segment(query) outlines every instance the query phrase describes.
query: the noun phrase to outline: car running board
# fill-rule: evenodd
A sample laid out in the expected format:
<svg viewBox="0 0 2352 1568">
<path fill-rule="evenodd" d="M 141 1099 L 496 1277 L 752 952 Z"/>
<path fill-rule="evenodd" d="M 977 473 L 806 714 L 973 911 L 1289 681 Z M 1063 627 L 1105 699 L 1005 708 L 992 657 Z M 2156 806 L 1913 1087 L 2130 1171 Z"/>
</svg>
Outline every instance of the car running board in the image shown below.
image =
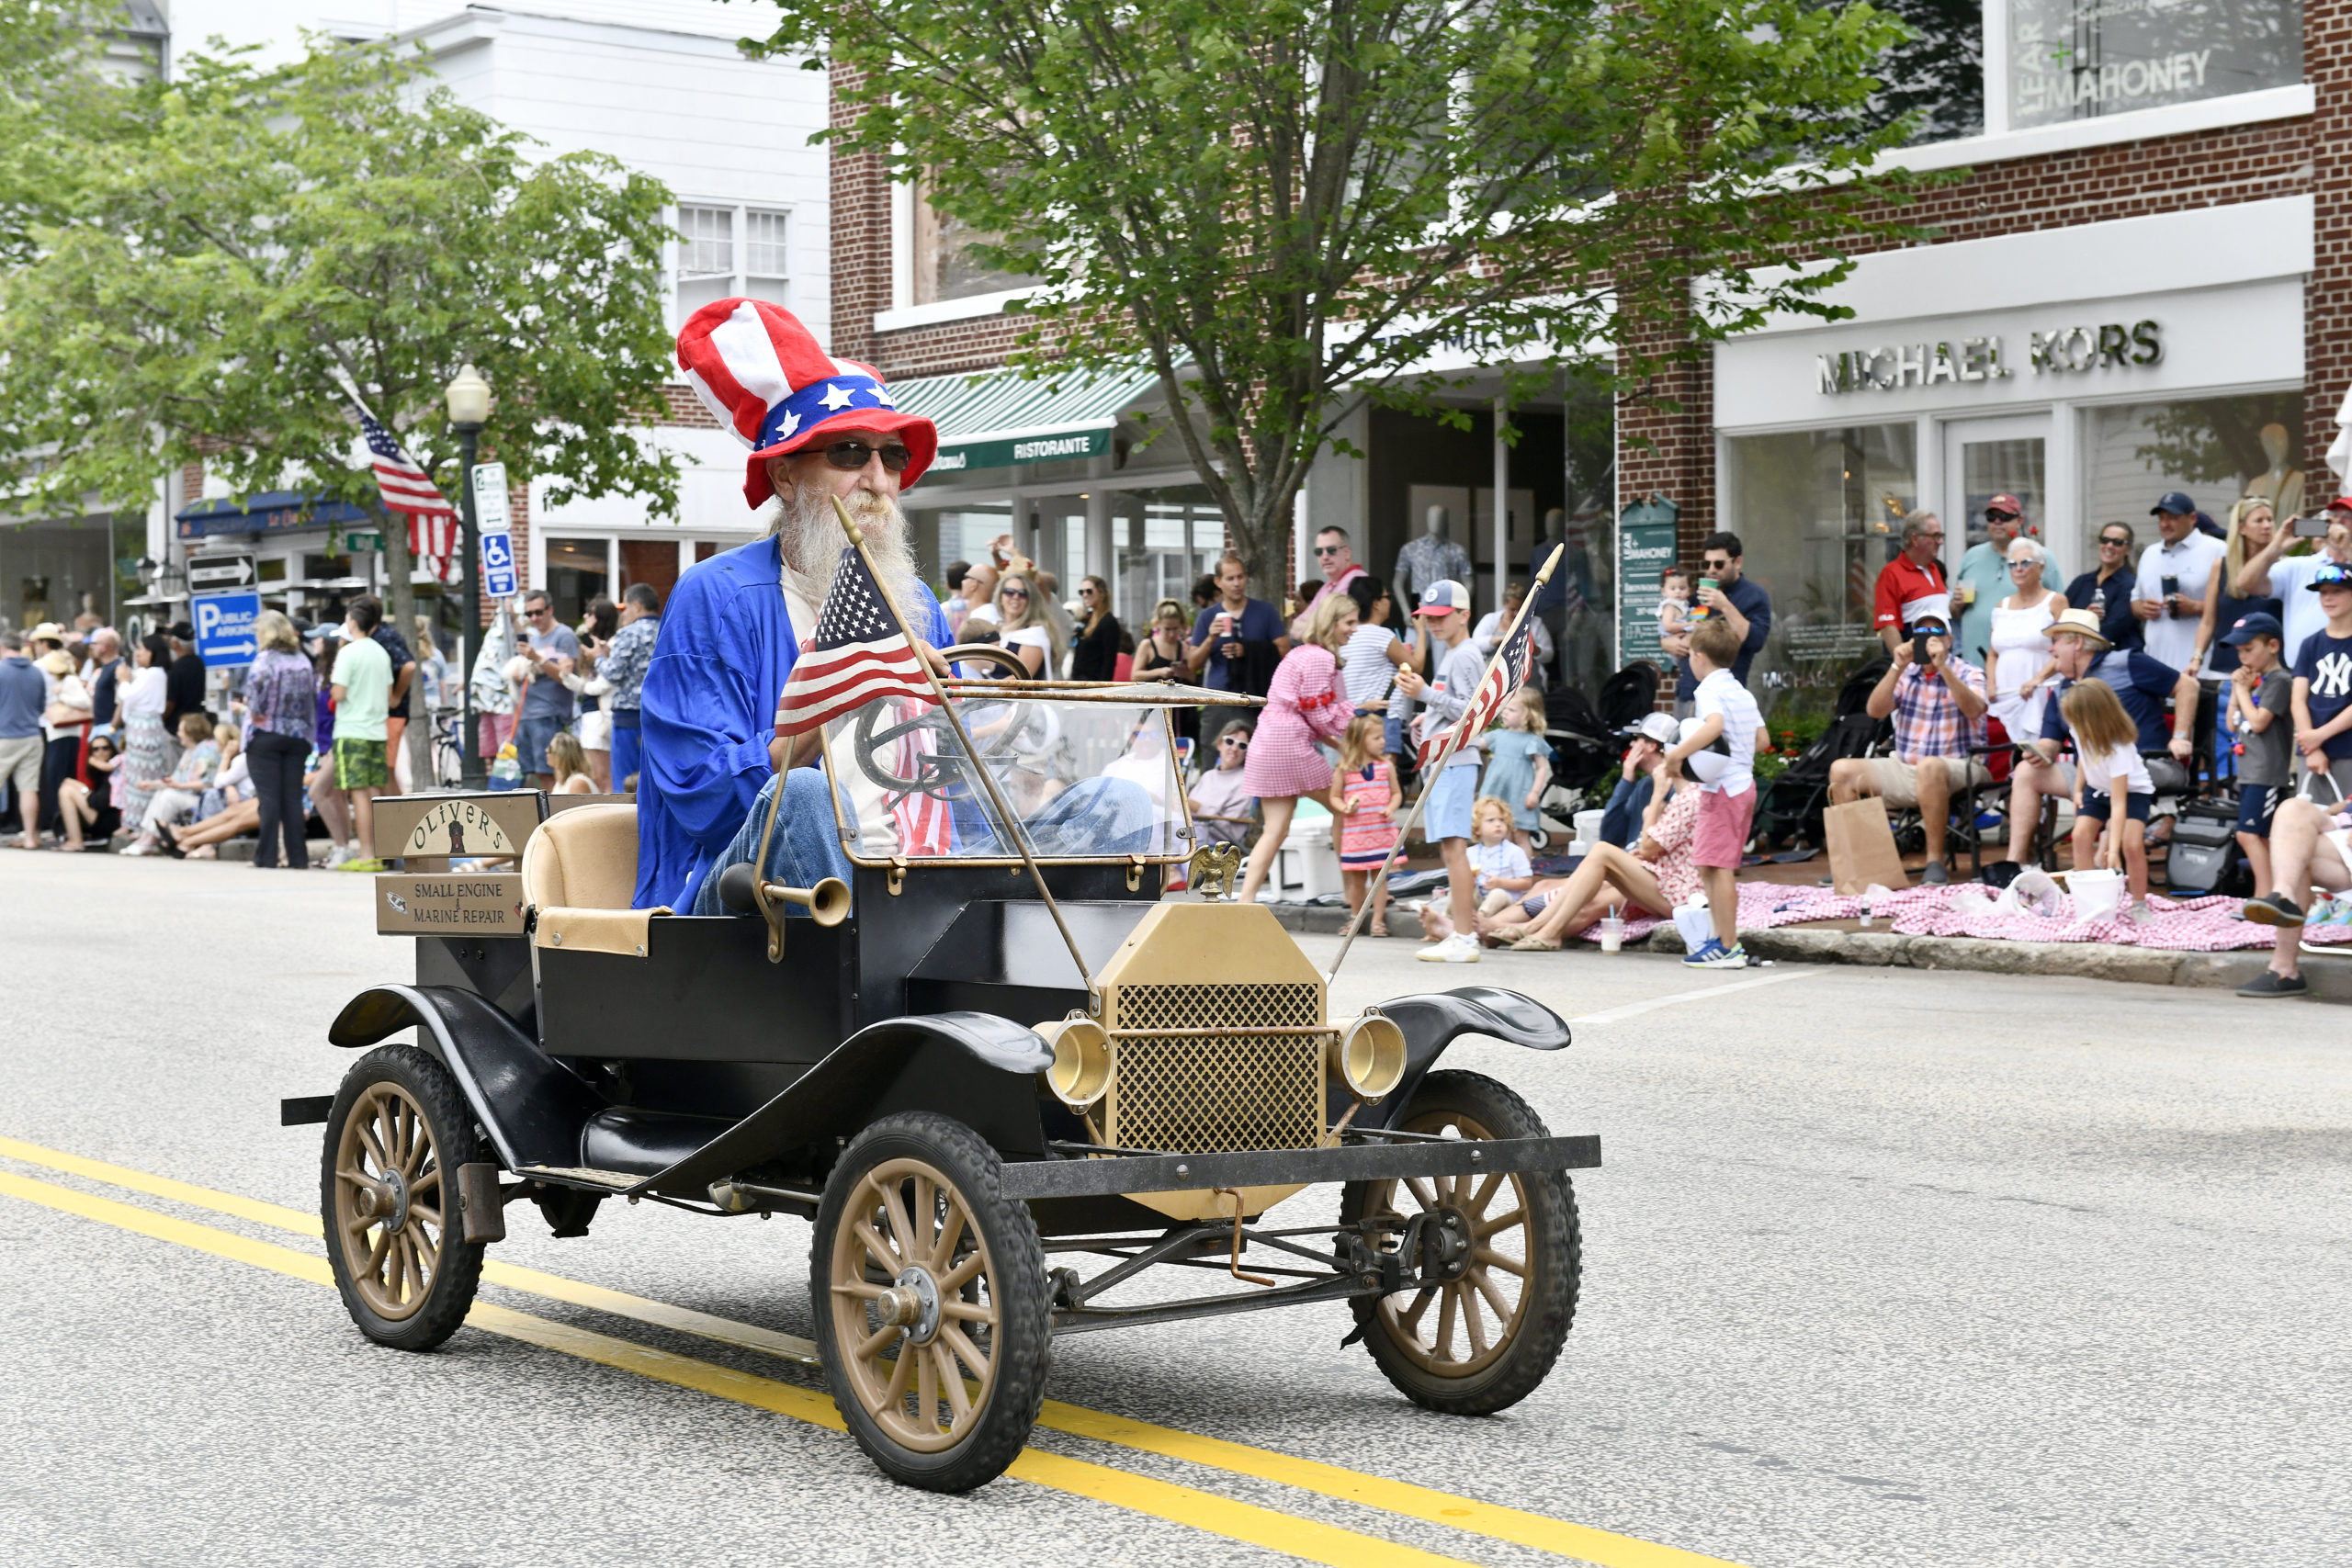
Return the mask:
<svg viewBox="0 0 2352 1568">
<path fill-rule="evenodd" d="M 514 1168 L 514 1173 L 521 1177 L 561 1186 L 602 1192 L 623 1192 L 639 1185 L 645 1179 L 639 1175 L 585 1168 L 560 1168 L 542 1166 L 521 1166 Z"/>
</svg>

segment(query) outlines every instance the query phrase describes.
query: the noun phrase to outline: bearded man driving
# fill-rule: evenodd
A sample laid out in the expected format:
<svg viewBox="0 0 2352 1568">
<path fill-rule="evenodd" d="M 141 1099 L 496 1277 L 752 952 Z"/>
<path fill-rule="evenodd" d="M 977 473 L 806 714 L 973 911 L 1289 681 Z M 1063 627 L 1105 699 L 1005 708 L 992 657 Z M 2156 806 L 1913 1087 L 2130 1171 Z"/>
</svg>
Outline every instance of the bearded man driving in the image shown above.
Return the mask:
<svg viewBox="0 0 2352 1568">
<path fill-rule="evenodd" d="M 899 412 L 876 370 L 826 355 L 793 314 L 771 303 L 731 298 L 700 308 L 680 332 L 677 354 L 689 382 L 715 416 L 751 448 L 743 493 L 767 525 L 763 537 L 700 563 L 681 577 L 669 601 L 642 690 L 636 906 L 718 914 L 716 873 L 733 859 L 751 860 L 786 745 L 774 735 L 778 700 L 847 543 L 831 505 L 838 496 L 860 527 L 877 577 L 922 641 L 945 647 L 952 635 L 935 597 L 920 580 L 899 492 L 917 481 L 936 455 L 937 433 L 930 419 Z M 769 874 L 797 886 L 848 872 L 821 770 L 800 765 L 786 777 Z M 817 748 L 804 744 L 798 762 L 815 762 Z"/>
</svg>

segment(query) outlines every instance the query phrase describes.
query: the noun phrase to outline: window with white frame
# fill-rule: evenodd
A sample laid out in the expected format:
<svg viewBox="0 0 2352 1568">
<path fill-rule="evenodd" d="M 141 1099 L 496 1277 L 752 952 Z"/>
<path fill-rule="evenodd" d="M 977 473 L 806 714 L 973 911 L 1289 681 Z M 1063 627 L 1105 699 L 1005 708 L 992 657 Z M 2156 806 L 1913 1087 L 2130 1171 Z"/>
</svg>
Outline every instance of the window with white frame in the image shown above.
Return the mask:
<svg viewBox="0 0 2352 1568">
<path fill-rule="evenodd" d="M 786 211 L 739 206 L 684 204 L 678 209 L 676 266 L 674 279 L 677 318 L 681 322 L 700 307 L 723 299 L 744 296 L 789 306 L 789 214 Z"/>
</svg>

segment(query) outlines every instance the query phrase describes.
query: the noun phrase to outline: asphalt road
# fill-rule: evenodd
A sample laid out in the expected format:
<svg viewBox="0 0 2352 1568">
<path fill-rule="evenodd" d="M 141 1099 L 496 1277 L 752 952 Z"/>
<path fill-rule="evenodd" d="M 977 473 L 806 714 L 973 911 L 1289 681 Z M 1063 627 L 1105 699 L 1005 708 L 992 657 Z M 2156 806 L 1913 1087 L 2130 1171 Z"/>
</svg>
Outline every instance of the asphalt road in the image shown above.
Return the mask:
<svg viewBox="0 0 2352 1568">
<path fill-rule="evenodd" d="M 1456 1056 L 1520 1088 L 1557 1131 L 1600 1134 L 1607 1165 L 1578 1178 L 1588 1269 L 1576 1332 L 1546 1386 L 1500 1417 L 1449 1420 L 1406 1404 L 1355 1348 L 1337 1305 L 1068 1339 L 1057 1346 L 1051 1397 L 1172 1433 L 1135 1445 L 1042 1428 L 1021 1474 L 963 1499 L 893 1488 L 831 1429 L 814 1374 L 755 1350 L 503 1284 L 439 1355 L 409 1357 L 362 1342 L 317 1276 L 318 1244 L 242 1200 L 312 1210 L 319 1129 L 276 1126 L 278 1096 L 330 1091 L 346 1058 L 322 1043 L 327 1021 L 359 986 L 406 975 L 405 944 L 373 935 L 356 878 L 10 852 L 1 855 L 0 1347 L 0 1559 L 13 1564 L 760 1564 L 848 1562 L 1155 1563 L 1592 1561 L 1631 1568 L 1715 1559 L 1747 1564 L 2326 1564 L 2351 1562 L 2352 1014 L 2319 1006 L 2265 1010 L 2221 994 L 2058 979 L 1824 967 L 1702 976 L 1646 955 L 1501 955 L 1450 975 L 1410 963 L 1401 941 L 1358 947 L 1337 1006 L 1468 980 L 1518 987 L 1581 1022 L 1574 1049 L 1552 1056 L 1471 1042 Z M 784 1334 L 807 1334 L 806 1227 L 608 1206 L 588 1239 L 554 1241 L 523 1207 L 492 1258 Z"/>
</svg>

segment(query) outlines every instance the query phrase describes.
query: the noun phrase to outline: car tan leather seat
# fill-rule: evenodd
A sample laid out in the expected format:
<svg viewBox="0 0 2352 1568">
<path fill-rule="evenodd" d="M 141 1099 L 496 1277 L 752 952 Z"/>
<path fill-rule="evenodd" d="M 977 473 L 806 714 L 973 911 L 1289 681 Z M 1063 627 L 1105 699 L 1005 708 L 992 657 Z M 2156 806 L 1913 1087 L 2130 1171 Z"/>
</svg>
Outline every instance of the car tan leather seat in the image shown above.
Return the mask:
<svg viewBox="0 0 2352 1568">
<path fill-rule="evenodd" d="M 651 918 L 673 913 L 669 908 L 632 909 L 639 843 L 635 805 L 583 806 L 553 814 L 532 833 L 525 847 L 520 868 L 526 897 L 536 908 L 535 942 L 540 946 L 645 956 Z"/>
</svg>

